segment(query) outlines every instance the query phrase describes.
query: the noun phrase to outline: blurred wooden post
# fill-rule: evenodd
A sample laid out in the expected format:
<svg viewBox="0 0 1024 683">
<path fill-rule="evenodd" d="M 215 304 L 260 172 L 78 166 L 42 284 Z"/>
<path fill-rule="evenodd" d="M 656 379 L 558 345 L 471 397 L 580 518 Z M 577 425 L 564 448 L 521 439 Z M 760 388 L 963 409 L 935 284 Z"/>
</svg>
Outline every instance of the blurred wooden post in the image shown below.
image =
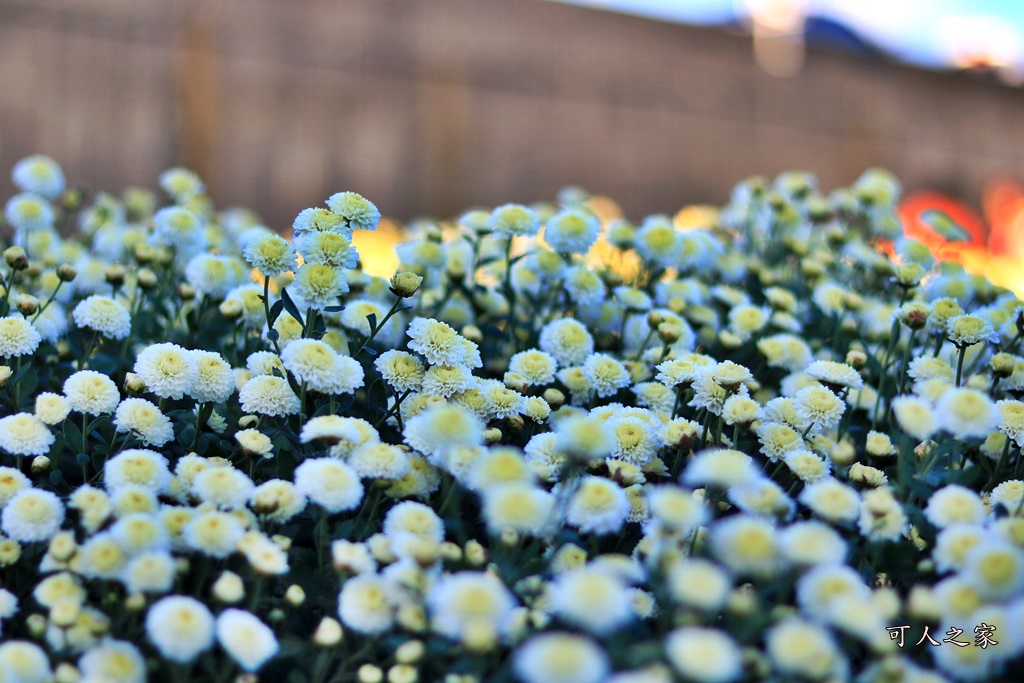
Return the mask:
<svg viewBox="0 0 1024 683">
<path fill-rule="evenodd" d="M 222 107 L 220 98 L 219 61 L 214 38 L 215 17 L 206 15 L 200 10 L 186 18 L 180 32 L 175 72 L 178 115 L 178 157 L 186 167 L 196 172 L 205 181 L 210 192 L 216 196 L 216 146 L 219 138 Z"/>
</svg>

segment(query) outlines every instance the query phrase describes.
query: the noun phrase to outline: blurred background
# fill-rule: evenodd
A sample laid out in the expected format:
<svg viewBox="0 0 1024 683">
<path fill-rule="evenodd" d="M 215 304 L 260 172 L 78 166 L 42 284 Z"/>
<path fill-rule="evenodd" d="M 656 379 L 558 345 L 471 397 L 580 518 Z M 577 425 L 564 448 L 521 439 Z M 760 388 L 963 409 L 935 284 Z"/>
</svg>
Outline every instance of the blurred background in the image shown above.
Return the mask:
<svg viewBox="0 0 1024 683">
<path fill-rule="evenodd" d="M 882 166 L 897 172 L 920 205 L 962 210 L 985 254 L 1017 250 L 1024 221 L 1024 89 L 1024 11 L 1016 0 L 322 0 L 0 0 L 0 196 L 10 196 L 9 166 L 25 155 L 40 151 L 61 161 L 70 180 L 117 193 L 128 184 L 155 186 L 159 171 L 180 163 L 201 174 L 218 206 L 251 206 L 271 226 L 286 229 L 297 212 L 342 189 L 363 193 L 391 218 L 449 217 L 469 207 L 550 199 L 566 184 L 611 197 L 631 219 L 696 203 L 722 204 L 733 184 L 745 176 L 799 169 L 813 171 L 827 190 L 850 182 L 867 167 Z"/>
</svg>

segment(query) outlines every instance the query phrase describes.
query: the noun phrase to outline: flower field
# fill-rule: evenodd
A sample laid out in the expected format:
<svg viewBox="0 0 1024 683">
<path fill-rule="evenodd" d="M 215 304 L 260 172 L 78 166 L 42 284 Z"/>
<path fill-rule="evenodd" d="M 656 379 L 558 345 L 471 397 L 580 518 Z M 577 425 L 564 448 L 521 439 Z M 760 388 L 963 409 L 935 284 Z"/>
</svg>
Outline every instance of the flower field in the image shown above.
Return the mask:
<svg viewBox="0 0 1024 683">
<path fill-rule="evenodd" d="M 381 221 L 377 206 L 353 191 L 299 212 L 288 240 L 243 209 L 217 210 L 196 174 L 177 168 L 160 175 L 158 193 L 132 187 L 117 196 L 69 187 L 57 162 L 35 155 L 14 165 L 15 195 L 4 204 L 0 307 L 0 683 L 188 681 L 566 683 L 861 681 L 865 683 L 1020 680 L 1024 677 L 1024 402 L 1024 302 L 901 235 L 898 180 L 877 168 L 828 194 L 803 172 L 741 181 L 724 207 L 693 226 L 662 215 L 601 221 L 583 190 L 564 189 L 557 202 L 471 210 L 454 220 L 413 222 L 391 281 L 363 273 L 353 238 Z M 955 240 L 958 226 L 935 215 L 934 229 Z"/>
</svg>

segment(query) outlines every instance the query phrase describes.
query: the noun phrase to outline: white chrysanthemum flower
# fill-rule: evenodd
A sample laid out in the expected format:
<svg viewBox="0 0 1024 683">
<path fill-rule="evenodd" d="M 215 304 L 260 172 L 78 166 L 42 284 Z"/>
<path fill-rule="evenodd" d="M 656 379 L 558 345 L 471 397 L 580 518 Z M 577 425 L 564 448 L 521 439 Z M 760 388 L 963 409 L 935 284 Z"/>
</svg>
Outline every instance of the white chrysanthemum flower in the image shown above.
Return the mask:
<svg viewBox="0 0 1024 683">
<path fill-rule="evenodd" d="M 110 297 L 99 295 L 92 295 L 78 303 L 71 313 L 77 327 L 93 330 L 110 339 L 124 339 L 131 332 L 131 317 L 129 311 L 121 303 Z"/>
<path fill-rule="evenodd" d="M 199 176 L 193 171 L 183 167 L 173 167 L 162 172 L 158 179 L 159 186 L 177 202 L 186 203 L 193 198 L 204 193 L 206 188 Z"/>
<path fill-rule="evenodd" d="M 244 257 L 248 263 L 266 276 L 274 276 L 286 271 L 294 271 L 297 267 L 295 248 L 286 240 L 277 234 L 271 234 L 263 236 L 248 243 L 243 252 Z"/>
<path fill-rule="evenodd" d="M 35 488 L 27 488 L 19 491 L 12 497 L 3 508 L 0 526 L 5 534 L 12 539 L 24 543 L 46 540 L 52 537 L 59 531 L 65 516 L 64 506 L 56 495 L 48 491 Z"/>
<path fill-rule="evenodd" d="M 1013 400 L 1001 400 L 996 402 L 997 407 L 1001 414 L 1001 420 L 999 426 L 1000 431 L 1015 442 L 1019 448 L 1024 444 L 1024 402 Z"/>
<path fill-rule="evenodd" d="M 231 367 L 218 352 L 199 350 L 188 351 L 197 368 L 197 373 L 195 381 L 187 393 L 201 403 L 211 402 L 218 403 L 226 401 L 235 390 L 235 380 Z"/>
<path fill-rule="evenodd" d="M 618 485 L 605 478 L 587 475 L 579 479 L 569 500 L 565 515 L 566 523 L 579 529 L 585 533 L 604 534 L 613 533 L 622 528 L 631 507 L 628 497 Z M 574 486 L 571 482 L 565 486 Z"/>
<path fill-rule="evenodd" d="M 773 575 L 781 566 L 781 555 L 775 527 L 768 520 L 743 514 L 732 516 L 718 522 L 712 527 L 709 536 L 711 551 L 714 556 L 737 574 L 759 576 Z"/>
<path fill-rule="evenodd" d="M 510 203 L 496 207 L 491 213 L 487 225 L 495 237 L 509 237 L 517 235 L 535 235 L 540 227 L 540 221 L 538 215 L 529 207 L 519 204 Z"/>
<path fill-rule="evenodd" d="M 900 396 L 892 400 L 892 409 L 899 427 L 909 435 L 919 440 L 923 441 L 929 438 L 937 431 L 939 426 L 929 402 L 913 396 Z"/>
<path fill-rule="evenodd" d="M 56 425 L 62 423 L 71 411 L 72 408 L 70 402 L 62 395 L 50 392 L 42 392 L 36 396 L 34 415 L 43 423 L 49 425 Z"/>
<path fill-rule="evenodd" d="M 521 375 L 527 379 L 531 385 L 542 386 L 549 384 L 554 380 L 557 362 L 551 354 L 534 348 L 514 354 L 509 361 L 509 371 Z"/>
<path fill-rule="evenodd" d="M 461 446 L 482 445 L 484 426 L 480 419 L 468 410 L 460 406 L 448 404 L 440 404 L 426 408 L 423 412 L 408 420 L 405 424 L 403 436 L 408 445 L 426 455 L 441 456 L 450 449 Z"/>
<path fill-rule="evenodd" d="M 426 596 L 426 603 L 431 613 L 433 627 L 437 632 L 452 638 L 462 638 L 472 629 L 487 628 L 495 633 L 504 634 L 509 628 L 515 602 L 514 596 L 495 575 L 485 572 L 461 571 L 441 577 L 429 590 Z"/>
<path fill-rule="evenodd" d="M 215 558 L 224 558 L 232 554 L 236 549 L 245 532 L 244 528 L 238 518 L 227 512 L 213 511 L 199 513 L 185 524 L 182 533 L 183 540 L 188 547 Z"/>
<path fill-rule="evenodd" d="M 76 565 L 77 573 L 87 578 L 96 579 L 115 579 L 120 576 L 127 562 L 127 553 L 109 531 L 91 535 L 80 547 L 76 557 Z"/>
<path fill-rule="evenodd" d="M 252 493 L 251 502 L 253 509 L 266 516 L 269 520 L 280 523 L 286 522 L 304 510 L 307 504 L 307 498 L 299 492 L 292 482 L 278 479 L 271 479 L 256 487 Z"/>
<path fill-rule="evenodd" d="M 113 511 L 113 507 L 107 493 L 89 485 L 85 484 L 76 489 L 69 497 L 69 506 L 79 512 L 80 524 L 89 533 L 93 533 L 109 518 Z"/>
<path fill-rule="evenodd" d="M 690 485 L 711 485 L 726 489 L 753 483 L 759 477 L 759 472 L 751 457 L 739 451 L 726 449 L 710 449 L 698 453 L 688 464 L 682 478 L 683 482 Z"/>
<path fill-rule="evenodd" d="M 132 512 L 122 516 L 110 527 L 109 532 L 111 536 L 126 553 L 132 555 L 146 551 L 170 549 L 170 538 L 165 528 L 159 518 L 149 513 L 143 512 Z"/>
<path fill-rule="evenodd" d="M 114 422 L 117 432 L 130 432 L 138 436 L 146 446 L 163 446 L 174 438 L 173 426 L 169 418 L 161 412 L 156 405 L 142 398 L 127 398 L 120 403 L 115 411 Z"/>
<path fill-rule="evenodd" d="M 216 299 L 223 299 L 232 290 L 241 283 L 244 271 L 243 264 L 235 257 L 216 254 L 202 253 L 190 259 L 185 268 L 185 277 L 188 283 L 194 287 L 197 293 Z"/>
<path fill-rule="evenodd" d="M 297 269 L 294 284 L 303 302 L 310 308 L 321 310 L 333 305 L 337 305 L 339 296 L 349 291 L 349 286 L 343 269 L 324 264 L 305 263 Z"/>
<path fill-rule="evenodd" d="M 129 449 L 122 452 L 104 462 L 104 483 L 108 490 L 112 491 L 128 486 L 140 486 L 158 493 L 163 493 L 170 489 L 171 477 L 166 458 L 155 451 L 142 449 Z"/>
<path fill-rule="evenodd" d="M 995 343 L 999 341 L 991 322 L 979 316 L 971 315 L 956 315 L 946 320 L 946 330 L 948 339 L 957 347 L 969 346 L 983 342 L 991 342 Z"/>
<path fill-rule="evenodd" d="M 362 444 L 354 449 L 347 459 L 348 464 L 363 478 L 395 480 L 402 478 L 409 470 L 410 466 L 406 452 L 397 446 L 378 442 Z"/>
<path fill-rule="evenodd" d="M 984 393 L 975 389 L 961 388 L 953 388 L 945 392 L 938 400 L 935 407 L 935 417 L 942 429 L 962 438 L 974 437 L 983 438 L 998 427 L 1002 416 L 996 404 Z"/>
<path fill-rule="evenodd" d="M 478 381 L 467 366 L 460 364 L 454 365 L 433 365 L 424 373 L 420 391 L 430 395 L 441 396 L 447 398 L 457 393 L 461 393 L 475 387 Z"/>
<path fill-rule="evenodd" d="M 18 314 L 0 318 L 0 357 L 18 357 L 34 353 L 42 340 L 40 333 L 26 320 Z"/>
<path fill-rule="evenodd" d="M 549 354 L 563 367 L 576 365 L 581 363 L 594 352 L 594 340 L 587 328 L 577 320 L 570 318 L 563 318 L 549 323 L 542 328 L 538 344 L 541 350 Z"/>
<path fill-rule="evenodd" d="M 31 487 L 31 483 L 30 479 L 16 468 L 0 466 L 0 509 L 4 506 L 20 491 Z"/>
<path fill-rule="evenodd" d="M 630 376 L 624 365 L 610 355 L 599 353 L 595 353 L 587 357 L 584 362 L 581 371 L 591 388 L 596 391 L 597 395 L 602 398 L 613 396 L 621 389 L 630 384 Z"/>
<path fill-rule="evenodd" d="M 981 524 L 987 515 L 986 508 L 979 495 L 973 491 L 960 485 L 950 484 L 934 492 L 929 499 L 924 511 L 925 516 L 934 525 L 940 529 L 955 524 Z"/>
<path fill-rule="evenodd" d="M 408 331 L 410 349 L 424 356 L 429 364 L 452 365 L 462 363 L 466 355 L 466 349 L 463 345 L 460 335 L 452 328 L 446 324 L 433 319 L 421 318 L 416 318 L 409 324 Z"/>
<path fill-rule="evenodd" d="M 797 431 L 788 425 L 776 422 L 764 422 L 755 430 L 761 445 L 760 451 L 772 462 L 777 462 L 791 452 L 802 449 L 804 445 L 803 440 Z"/>
<path fill-rule="evenodd" d="M 829 477 L 831 473 L 831 461 L 822 458 L 812 451 L 803 449 L 788 452 L 784 457 L 784 461 L 789 470 L 801 481 L 808 483 L 819 481 Z"/>
<path fill-rule="evenodd" d="M 720 609 L 725 603 L 732 587 L 732 578 L 714 562 L 705 559 L 687 557 L 675 562 L 668 571 L 667 585 L 672 598 L 680 604 L 710 612 Z"/>
<path fill-rule="evenodd" d="M 611 456 L 625 461 L 635 465 L 645 465 L 653 459 L 662 445 L 657 433 L 648 422 L 639 417 L 626 414 L 622 414 L 609 418 L 605 424 L 605 428 L 611 443 Z"/>
<path fill-rule="evenodd" d="M 192 392 L 198 378 L 199 370 L 193 353 L 173 343 L 160 343 L 149 346 L 139 354 L 134 366 L 134 371 L 145 384 L 149 391 L 161 398 L 180 399 L 184 394 Z"/>
<path fill-rule="evenodd" d="M 484 518 L 492 534 L 499 534 L 506 529 L 511 529 L 520 533 L 535 535 L 546 534 L 554 504 L 554 497 L 550 493 L 527 482 L 508 482 L 494 485 L 482 491 Z"/>
<path fill-rule="evenodd" d="M 907 372 L 908 376 L 916 381 L 921 381 L 931 379 L 942 379 L 952 383 L 955 377 L 952 367 L 944 360 L 935 357 L 925 356 L 919 356 L 910 361 Z"/>
<path fill-rule="evenodd" d="M 855 369 L 845 363 L 823 360 L 818 360 L 807 366 L 802 372 L 808 376 L 825 384 L 856 390 L 862 389 L 864 385 L 863 379 Z"/>
<path fill-rule="evenodd" d="M 858 521 L 858 527 L 862 535 L 872 540 L 896 540 L 901 537 L 906 530 L 908 523 L 907 517 L 901 505 L 886 486 L 867 491 L 863 495 L 860 514 Z"/>
<path fill-rule="evenodd" d="M 78 668 L 84 680 L 113 681 L 120 683 L 145 683 L 147 678 L 146 661 L 136 646 L 129 642 L 107 638 L 85 652 L 78 662 Z"/>
<path fill-rule="evenodd" d="M 10 225 L 20 232 L 27 232 L 46 231 L 53 228 L 55 216 L 53 206 L 43 197 L 31 192 L 24 192 L 11 197 L 5 205 L 5 215 Z"/>
<path fill-rule="evenodd" d="M 693 680 L 702 683 L 729 683 L 739 678 L 743 670 L 742 655 L 739 647 L 730 637 L 720 630 L 702 627 L 690 626 L 678 628 L 669 633 L 665 641 L 666 654 L 675 669 L 689 680 Z"/>
<path fill-rule="evenodd" d="M 609 571 L 593 567 L 585 567 L 562 573 L 556 578 L 553 590 L 552 608 L 560 618 L 596 635 L 610 634 L 633 619 L 634 615 L 627 587 L 621 578 Z"/>
<path fill-rule="evenodd" d="M 256 413 L 271 416 L 288 416 L 299 412 L 301 405 L 298 397 L 284 378 L 273 376 L 258 376 L 252 378 L 239 390 L 239 399 L 243 411 L 247 413 Z"/>
<path fill-rule="evenodd" d="M 296 239 L 296 244 L 303 257 L 304 262 L 314 264 L 321 264 L 343 269 L 354 269 L 357 265 L 359 256 L 349 237 L 343 234 L 334 232 L 311 232 L 298 235 Z M 383 320 L 383 314 L 377 320 Z"/>
<path fill-rule="evenodd" d="M 766 637 L 766 650 L 774 668 L 784 675 L 797 677 L 801 679 L 822 680 L 832 674 L 838 679 L 842 678 L 844 659 L 833 636 L 819 624 L 794 617 L 788 617 L 770 627 Z"/>
<path fill-rule="evenodd" d="M 21 159 L 13 166 L 11 176 L 14 184 L 20 191 L 34 193 L 52 200 L 56 199 L 64 192 L 66 185 L 65 177 L 60 164 L 50 157 L 42 154 L 35 154 Z"/>
<path fill-rule="evenodd" d="M 91 370 L 83 370 L 73 374 L 64 382 L 63 391 L 74 411 L 86 414 L 97 415 L 113 412 L 120 401 L 120 394 L 116 384 L 105 375 Z"/>
<path fill-rule="evenodd" d="M 393 589 L 385 579 L 371 572 L 366 572 L 350 578 L 344 582 L 339 598 L 339 607 L 338 612 L 342 622 L 348 627 L 358 632 L 371 635 L 382 633 L 390 629 L 394 621 L 396 609 Z"/>
<path fill-rule="evenodd" d="M 358 474 L 349 466 L 333 458 L 316 458 L 303 461 L 294 471 L 294 482 L 297 490 L 311 501 L 319 505 L 327 511 L 333 513 L 352 509 L 359 505 L 363 497 L 364 490 Z"/>
<path fill-rule="evenodd" d="M 798 580 L 796 586 L 796 601 L 804 612 L 815 618 L 827 619 L 829 612 L 839 599 L 851 597 L 864 601 L 870 601 L 871 591 L 863 582 L 859 574 L 851 567 L 840 564 L 824 564 L 813 567 Z"/>
<path fill-rule="evenodd" d="M 757 515 L 769 518 L 789 519 L 792 515 L 796 506 L 780 486 L 770 479 L 764 477 L 760 477 L 749 483 L 730 487 L 727 492 L 727 499 L 741 510 L 752 515 Z"/>
<path fill-rule="evenodd" d="M 779 535 L 779 542 L 782 553 L 786 560 L 794 564 L 807 566 L 821 564 L 840 564 L 844 562 L 847 554 L 847 544 L 839 534 L 830 526 L 821 522 L 811 520 L 797 522 L 783 529 Z"/>
<path fill-rule="evenodd" d="M 130 559 L 122 571 L 120 579 L 130 594 L 138 594 L 147 592 L 161 594 L 170 590 L 176 577 L 176 569 L 174 557 L 167 551 L 154 551 L 141 553 Z"/>
<path fill-rule="evenodd" d="M 46 425 L 31 413 L 18 413 L 0 419 L 0 449 L 12 455 L 43 455 L 48 453 L 55 440 L 54 436 Z"/>
<path fill-rule="evenodd" d="M 678 258 L 682 247 L 679 234 L 668 216 L 657 215 L 646 217 L 635 236 L 635 249 L 643 259 L 661 266 L 673 266 Z"/>
<path fill-rule="evenodd" d="M 149 640 L 153 643 L 163 656 L 174 661 L 185 663 L 190 661 L 213 645 L 214 635 L 214 619 L 208 608 L 196 599 L 184 596 L 170 596 L 157 601 L 147 612 L 145 626 Z"/>
<path fill-rule="evenodd" d="M 245 671 L 254 672 L 279 651 L 279 644 L 272 630 L 250 612 L 229 608 L 217 615 L 215 631 L 218 642 L 237 664 Z"/>
<path fill-rule="evenodd" d="M 845 403 L 829 389 L 823 386 L 808 386 L 799 390 L 794 397 L 794 407 L 797 415 L 806 425 L 825 428 L 830 428 L 837 425 L 846 408 Z"/>
<path fill-rule="evenodd" d="M 544 235 L 544 239 L 553 251 L 564 254 L 585 254 L 597 239 L 600 229 L 600 223 L 595 216 L 581 209 L 572 208 L 561 211 L 547 220 Z"/>
<path fill-rule="evenodd" d="M 1024 497 L 1024 481 L 1017 479 L 1011 479 L 1003 482 L 994 488 L 991 492 L 989 497 L 990 503 L 993 507 L 998 504 L 1000 504 L 1009 511 L 1015 511 Z M 0 505 L 2 505 L 2 494 L 0 494 Z"/>
<path fill-rule="evenodd" d="M 518 676 L 526 683 L 549 683 L 555 681 L 562 683 L 600 683 L 606 680 L 610 667 L 608 656 L 601 647 L 588 638 L 576 634 L 557 632 L 546 632 L 532 637 L 517 649 L 513 657 L 513 666 Z"/>
<path fill-rule="evenodd" d="M 285 367 L 280 357 L 275 353 L 271 351 L 258 351 L 249 355 L 246 360 L 246 367 L 253 377 L 259 376 L 279 374 L 285 376 Z"/>
<path fill-rule="evenodd" d="M 244 508 L 249 501 L 255 488 L 251 479 L 240 471 L 232 467 L 213 467 L 198 473 L 194 478 L 189 490 L 203 501 L 218 507 L 230 509 L 237 508 Z"/>
<path fill-rule="evenodd" d="M 371 231 L 376 229 L 381 219 L 381 214 L 373 203 L 358 193 L 348 191 L 332 194 L 326 202 L 329 209 L 344 220 L 350 230 L 358 229 Z"/>
<path fill-rule="evenodd" d="M 494 419 L 504 419 L 521 413 L 524 408 L 524 397 L 517 392 L 506 387 L 502 383 L 495 380 L 483 380 L 479 387 L 485 402 L 484 406 L 486 415 Z M 426 388 L 426 379 L 423 386 Z"/>
<path fill-rule="evenodd" d="M 374 365 L 385 381 L 397 392 L 419 391 L 424 377 L 424 369 L 423 364 L 418 358 L 406 352 L 394 349 L 389 349 L 376 358 Z"/>
<path fill-rule="evenodd" d="M 153 217 L 154 230 L 152 238 L 155 244 L 163 246 L 171 246 L 186 254 L 194 253 L 205 248 L 207 242 L 202 219 L 190 210 L 176 205 L 159 210 Z"/>
</svg>

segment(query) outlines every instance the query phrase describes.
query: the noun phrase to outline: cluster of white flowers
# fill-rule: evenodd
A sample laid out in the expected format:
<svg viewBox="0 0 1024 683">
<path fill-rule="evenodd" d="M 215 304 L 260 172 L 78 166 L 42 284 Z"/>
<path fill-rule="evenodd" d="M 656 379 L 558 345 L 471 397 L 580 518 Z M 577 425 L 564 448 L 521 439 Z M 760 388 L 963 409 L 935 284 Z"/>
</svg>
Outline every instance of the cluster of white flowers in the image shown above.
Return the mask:
<svg viewBox="0 0 1024 683">
<path fill-rule="evenodd" d="M 409 226 L 398 272 L 389 281 L 363 272 L 355 244 L 381 220 L 374 204 L 345 191 L 299 213 L 287 238 L 243 210 L 217 211 L 196 174 L 178 167 L 158 178 L 163 195 L 133 188 L 119 197 L 70 191 L 55 161 L 33 155 L 11 173 L 19 193 L 5 204 L 0 329 L 0 681 L 135 681 L 256 675 L 298 681 L 579 683 L 793 681 L 905 682 L 1017 680 L 1024 658 L 1024 481 L 1021 452 L 1024 443 L 1024 301 L 936 258 L 900 232 L 897 180 L 878 169 L 827 195 L 807 173 L 743 181 L 722 210 L 702 208 L 631 222 L 574 188 L 553 204 L 509 204 Z"/>
</svg>

